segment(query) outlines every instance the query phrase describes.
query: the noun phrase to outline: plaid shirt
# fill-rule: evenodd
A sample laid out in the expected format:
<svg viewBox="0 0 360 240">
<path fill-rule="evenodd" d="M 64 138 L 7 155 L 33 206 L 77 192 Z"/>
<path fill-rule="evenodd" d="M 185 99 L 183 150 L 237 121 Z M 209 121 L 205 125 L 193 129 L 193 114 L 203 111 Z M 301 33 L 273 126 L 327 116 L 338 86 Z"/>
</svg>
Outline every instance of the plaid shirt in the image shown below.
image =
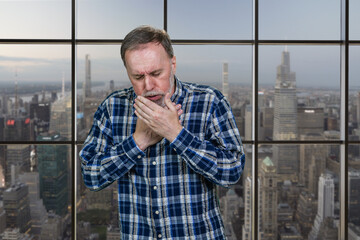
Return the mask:
<svg viewBox="0 0 360 240">
<path fill-rule="evenodd" d="M 171 99 L 174 103 L 181 104 L 184 113 L 180 116 L 183 129 L 173 142 L 163 139 L 143 152 L 137 147 L 132 136 L 135 130 L 137 117 L 134 113 L 134 100 L 136 96 L 132 88 L 116 91 L 106 98 L 99 107 L 94 117 L 94 123 L 80 154 L 83 177 L 85 185 L 93 190 L 100 190 L 117 180 L 118 184 L 119 214 L 121 235 L 122 239 L 226 239 L 217 199 L 215 184 L 227 187 L 239 180 L 245 164 L 245 157 L 239 133 L 237 128 L 228 102 L 219 91 L 209 87 L 180 82 L 176 77 L 176 90 Z"/>
</svg>

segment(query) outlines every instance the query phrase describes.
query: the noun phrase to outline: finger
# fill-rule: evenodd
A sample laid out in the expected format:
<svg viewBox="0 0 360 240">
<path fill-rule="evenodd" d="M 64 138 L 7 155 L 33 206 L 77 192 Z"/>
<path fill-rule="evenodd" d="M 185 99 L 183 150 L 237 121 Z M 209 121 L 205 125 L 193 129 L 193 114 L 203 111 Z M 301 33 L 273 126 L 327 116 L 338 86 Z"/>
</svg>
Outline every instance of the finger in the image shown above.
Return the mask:
<svg viewBox="0 0 360 240">
<path fill-rule="evenodd" d="M 139 99 L 138 101 L 136 98 L 134 106 L 136 110 L 138 110 L 140 113 L 147 114 L 145 115 L 150 116 L 153 111 L 152 109 Z"/>
<path fill-rule="evenodd" d="M 150 100 L 147 99 L 147 98 L 140 96 L 138 96 L 135 100 L 135 102 L 140 102 L 145 106 L 148 108 L 153 111 L 157 109 L 156 108 L 160 107 L 155 103 Z"/>
<path fill-rule="evenodd" d="M 169 110 L 173 111 L 177 111 L 178 110 L 173 104 L 173 103 L 170 99 L 170 94 L 168 93 L 166 93 L 165 98 L 165 103 Z"/>
<path fill-rule="evenodd" d="M 138 105 L 140 104 L 134 104 L 135 109 L 135 113 L 137 116 L 143 120 L 146 120 L 144 119 L 148 120 L 150 116 Z"/>
</svg>

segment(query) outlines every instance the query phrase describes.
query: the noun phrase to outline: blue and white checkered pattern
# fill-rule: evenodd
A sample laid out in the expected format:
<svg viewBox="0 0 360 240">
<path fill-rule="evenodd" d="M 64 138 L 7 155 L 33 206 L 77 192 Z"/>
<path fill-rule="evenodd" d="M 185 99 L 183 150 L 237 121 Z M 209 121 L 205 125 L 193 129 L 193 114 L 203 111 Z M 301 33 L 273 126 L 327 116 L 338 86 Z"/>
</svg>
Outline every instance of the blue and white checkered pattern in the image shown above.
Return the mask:
<svg viewBox="0 0 360 240">
<path fill-rule="evenodd" d="M 183 113 L 180 118 L 183 129 L 173 142 L 164 139 L 142 152 L 136 145 L 132 136 L 135 130 L 137 117 L 134 113 L 134 100 L 136 96 L 132 88 L 122 90 L 112 93 L 99 107 L 94 117 L 94 123 L 80 155 L 83 177 L 86 186 L 93 190 L 99 190 L 118 180 L 118 186 L 120 225 L 122 239 L 225 239 L 224 231 L 216 194 L 216 184 L 227 187 L 235 183 L 239 180 L 245 164 L 245 157 L 239 133 L 229 104 L 220 92 L 210 87 L 187 83 L 183 83 L 176 79 L 176 89 L 171 101 L 182 105 Z"/>
</svg>

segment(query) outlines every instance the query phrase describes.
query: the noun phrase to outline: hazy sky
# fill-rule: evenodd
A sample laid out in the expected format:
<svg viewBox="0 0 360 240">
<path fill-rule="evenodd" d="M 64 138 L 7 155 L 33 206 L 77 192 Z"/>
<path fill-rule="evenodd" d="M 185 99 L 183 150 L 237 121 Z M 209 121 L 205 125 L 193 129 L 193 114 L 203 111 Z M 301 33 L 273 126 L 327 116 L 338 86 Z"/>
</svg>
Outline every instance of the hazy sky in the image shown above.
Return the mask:
<svg viewBox="0 0 360 240">
<path fill-rule="evenodd" d="M 248 40 L 252 39 L 252 1 L 224 0 L 184 0 L 180 1 L 168 0 L 168 31 L 172 39 L 239 39 Z M 282 40 L 290 39 L 311 40 L 340 40 L 340 0 L 273 0 L 259 0 L 259 39 Z M 77 39 L 122 39 L 128 31 L 141 24 L 149 24 L 159 28 L 163 28 L 163 0 L 121 0 L 109 0 L 105 1 L 95 0 L 77 1 Z M 71 0 L 0 0 L 0 22 L 9 24 L 0 24 L 0 38 L 70 39 L 71 29 Z M 234 83 L 251 84 L 252 45 L 231 46 L 209 45 L 201 46 L 175 45 L 174 47 L 178 62 L 178 76 L 185 81 L 208 82 L 221 81 L 222 66 L 223 62 L 229 62 L 229 81 Z M 69 45 L 7 45 L 0 45 L 0 81 L 8 81 L 14 79 L 15 71 L 19 81 L 60 81 L 64 72 L 66 82 L 70 80 L 70 63 L 71 49 Z M 339 69 L 340 50 L 339 46 L 296 46 L 287 46 L 291 56 L 291 69 L 296 73 L 298 86 L 317 85 L 339 88 L 340 67 Z M 84 81 L 84 60 L 86 54 L 90 54 L 92 65 L 92 81 L 127 81 L 127 77 L 119 55 L 120 46 L 82 45 L 77 47 L 77 71 L 78 81 Z M 274 84 L 276 75 L 276 66 L 280 64 L 281 54 L 285 46 L 264 45 L 259 48 L 259 84 Z M 360 14 L 360 1 L 350 0 L 350 39 L 360 39 Z M 350 76 L 351 84 L 359 86 L 360 78 L 360 52 L 360 46 L 350 47 Z"/>
</svg>

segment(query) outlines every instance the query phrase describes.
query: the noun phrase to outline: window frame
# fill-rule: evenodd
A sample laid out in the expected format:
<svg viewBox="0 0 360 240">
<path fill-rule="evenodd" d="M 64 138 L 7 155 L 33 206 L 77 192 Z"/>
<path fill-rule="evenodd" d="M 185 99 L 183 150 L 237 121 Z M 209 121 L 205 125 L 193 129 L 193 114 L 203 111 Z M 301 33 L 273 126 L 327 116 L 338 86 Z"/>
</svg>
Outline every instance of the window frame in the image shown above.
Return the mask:
<svg viewBox="0 0 360 240">
<path fill-rule="evenodd" d="M 349 50 L 350 46 L 356 46 L 360 45 L 360 40 L 349 40 L 349 0 L 340 0 L 341 6 L 340 40 L 259 40 L 259 0 L 253 0 L 253 36 L 251 40 L 239 40 L 177 39 L 172 39 L 173 45 L 251 45 L 253 49 L 252 58 L 252 136 L 252 140 L 244 140 L 243 144 L 252 145 L 252 158 L 246 161 L 251 161 L 252 169 L 252 185 L 251 190 L 252 204 L 251 211 L 253 216 L 251 221 L 252 235 L 252 239 L 258 239 L 258 192 L 259 188 L 257 182 L 253 179 L 258 179 L 258 151 L 260 144 L 335 144 L 340 146 L 341 157 L 340 160 L 340 220 L 339 239 L 347 239 L 348 233 L 348 149 L 350 144 L 360 144 L 360 141 L 355 141 L 349 140 L 348 128 L 349 118 L 349 111 L 348 107 L 349 101 Z M 259 46 L 264 45 L 327 45 L 340 46 L 340 70 L 341 96 L 340 139 L 332 141 L 267 141 L 258 139 L 258 123 L 259 119 L 258 110 L 258 95 L 259 85 L 258 81 L 259 73 Z M 84 143 L 77 140 L 76 117 L 77 96 L 76 83 L 76 49 L 78 45 L 102 44 L 106 45 L 122 43 L 123 39 L 77 39 L 76 32 L 76 0 L 71 0 L 71 39 L 0 39 L 0 44 L 16 44 L 20 45 L 25 44 L 43 45 L 58 44 L 71 46 L 71 95 L 72 99 L 71 122 L 71 131 L 72 135 L 71 140 L 63 141 L 0 141 L 1 145 L 62 145 L 71 145 L 72 186 L 71 208 L 72 220 L 72 237 L 76 240 L 76 229 L 77 221 L 76 217 L 77 167 L 77 148 Z M 163 0 L 163 26 L 164 30 L 168 30 L 168 4 L 167 0 Z"/>
</svg>

